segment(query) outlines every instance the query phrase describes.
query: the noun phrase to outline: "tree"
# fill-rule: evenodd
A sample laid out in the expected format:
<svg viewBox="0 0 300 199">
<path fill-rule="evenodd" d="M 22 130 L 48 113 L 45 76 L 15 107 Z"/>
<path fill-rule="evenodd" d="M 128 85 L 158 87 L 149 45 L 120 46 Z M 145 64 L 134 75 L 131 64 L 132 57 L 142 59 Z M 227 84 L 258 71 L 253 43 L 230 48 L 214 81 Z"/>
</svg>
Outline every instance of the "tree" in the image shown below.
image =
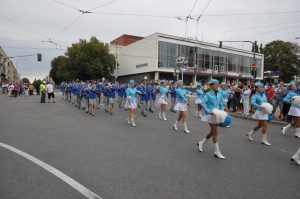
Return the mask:
<svg viewBox="0 0 300 199">
<path fill-rule="evenodd" d="M 89 41 L 82 39 L 80 39 L 78 43 L 71 44 L 73 45 L 67 49 L 64 56 L 60 56 L 55 58 L 51 61 L 51 66 L 50 75 L 56 84 L 64 80 L 69 80 L 76 79 L 85 80 L 98 79 L 102 77 L 111 78 L 112 71 L 114 71 L 115 63 L 115 59 L 114 55 L 110 54 L 108 45 L 101 42 L 95 37 L 91 37 Z"/>
<path fill-rule="evenodd" d="M 299 75 L 300 73 L 299 66 L 300 68 L 300 63 L 295 53 L 297 48 L 297 45 L 289 42 L 285 42 L 280 40 L 276 40 L 278 41 L 273 41 L 267 44 L 263 49 L 264 57 L 265 55 L 264 66 L 265 70 L 270 70 L 279 71 L 279 77 L 280 81 L 283 81 L 288 82 L 292 80 L 295 75 Z"/>
<path fill-rule="evenodd" d="M 22 78 L 22 82 L 28 84 L 30 84 L 30 82 L 28 78 Z"/>
<path fill-rule="evenodd" d="M 42 82 L 39 78 L 37 81 L 36 79 L 33 83 L 34 88 L 35 87 L 39 87 Z"/>
</svg>

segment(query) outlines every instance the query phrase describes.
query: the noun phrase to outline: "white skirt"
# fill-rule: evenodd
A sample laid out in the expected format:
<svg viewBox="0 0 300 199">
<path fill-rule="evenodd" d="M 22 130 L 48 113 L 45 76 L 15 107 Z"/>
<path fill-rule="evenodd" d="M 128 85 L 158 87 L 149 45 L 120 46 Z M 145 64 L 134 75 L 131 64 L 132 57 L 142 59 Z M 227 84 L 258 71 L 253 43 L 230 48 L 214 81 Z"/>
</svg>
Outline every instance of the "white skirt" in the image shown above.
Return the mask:
<svg viewBox="0 0 300 199">
<path fill-rule="evenodd" d="M 215 115 L 209 114 L 207 115 L 205 115 L 201 120 L 201 121 L 206 122 L 210 124 L 218 124 L 216 123 L 216 119 Z"/>
<path fill-rule="evenodd" d="M 254 114 L 252 116 L 253 119 L 260 120 L 268 120 L 268 114 L 264 114 L 261 110 L 256 110 Z"/>
<path fill-rule="evenodd" d="M 177 103 L 174 108 L 174 110 L 178 111 L 182 111 L 186 112 L 187 111 L 187 107 L 186 103 Z"/>
<path fill-rule="evenodd" d="M 159 104 L 168 104 L 165 98 L 161 97 L 160 97 L 158 101 Z"/>
<path fill-rule="evenodd" d="M 289 111 L 288 114 L 289 115 L 297 117 L 300 117 L 300 108 L 293 106 L 291 106 Z"/>
<path fill-rule="evenodd" d="M 137 103 L 135 102 L 130 102 L 127 100 L 126 99 L 125 108 L 130 109 L 136 109 L 137 107 Z"/>
<path fill-rule="evenodd" d="M 201 104 L 201 102 L 202 102 L 200 98 L 196 98 L 195 103 L 196 104 Z"/>
</svg>

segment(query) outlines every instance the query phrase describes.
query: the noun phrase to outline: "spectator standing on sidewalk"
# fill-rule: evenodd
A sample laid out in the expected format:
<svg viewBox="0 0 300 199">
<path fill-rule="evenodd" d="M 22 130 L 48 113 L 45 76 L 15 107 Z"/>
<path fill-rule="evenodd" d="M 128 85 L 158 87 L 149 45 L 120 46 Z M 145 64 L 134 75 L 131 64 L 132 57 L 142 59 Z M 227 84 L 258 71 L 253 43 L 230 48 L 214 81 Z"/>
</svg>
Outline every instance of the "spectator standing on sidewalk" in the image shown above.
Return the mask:
<svg viewBox="0 0 300 199">
<path fill-rule="evenodd" d="M 19 86 L 17 83 L 12 84 L 14 85 L 14 88 L 13 93 L 15 98 L 16 98 L 19 92 L 20 87 Z"/>
<path fill-rule="evenodd" d="M 55 103 L 54 98 L 55 98 L 54 93 L 54 87 L 49 81 L 46 86 L 46 90 L 48 95 L 48 102 L 49 104 L 52 97 L 52 102 Z"/>
<path fill-rule="evenodd" d="M 272 83 L 268 83 L 266 86 L 266 94 L 268 102 L 269 103 L 273 104 L 273 102 L 275 95 L 275 90 L 272 86 Z"/>
<path fill-rule="evenodd" d="M 280 110 L 279 117 L 280 118 L 281 118 L 282 112 L 283 103 L 283 99 L 286 95 L 286 89 L 284 85 L 284 82 L 280 82 L 278 86 L 275 89 L 275 96 L 273 102 L 273 114 L 272 112 L 273 116 L 274 116 L 276 112 L 276 110 L 279 106 L 279 112 Z"/>
<path fill-rule="evenodd" d="M 243 111 L 244 109 L 243 114 L 244 116 L 248 116 L 250 109 L 250 98 L 251 92 L 250 88 L 246 85 L 245 85 L 242 92 L 242 97 Z"/>
</svg>

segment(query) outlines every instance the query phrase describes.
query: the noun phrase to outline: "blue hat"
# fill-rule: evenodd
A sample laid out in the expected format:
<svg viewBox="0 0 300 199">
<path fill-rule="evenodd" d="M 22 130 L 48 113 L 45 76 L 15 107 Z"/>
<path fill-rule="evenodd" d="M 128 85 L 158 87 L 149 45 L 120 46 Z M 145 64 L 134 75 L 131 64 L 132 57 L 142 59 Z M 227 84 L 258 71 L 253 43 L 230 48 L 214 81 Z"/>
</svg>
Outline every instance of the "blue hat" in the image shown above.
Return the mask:
<svg viewBox="0 0 300 199">
<path fill-rule="evenodd" d="M 260 82 L 256 82 L 255 85 L 257 87 L 263 87 L 264 85 Z"/>
<path fill-rule="evenodd" d="M 224 82 L 222 82 L 221 85 L 228 85 Z"/>
<path fill-rule="evenodd" d="M 166 81 L 167 80 L 162 80 L 161 83 L 165 83 Z"/>
<path fill-rule="evenodd" d="M 290 87 L 297 82 L 293 81 L 292 81 L 286 86 Z"/>
<path fill-rule="evenodd" d="M 226 127 L 231 125 L 232 121 L 232 117 L 228 115 L 227 115 L 224 122 L 218 125 L 221 127 Z"/>
<path fill-rule="evenodd" d="M 200 82 L 196 85 L 198 86 L 202 86 L 201 82 Z"/>
<path fill-rule="evenodd" d="M 219 83 L 219 81 L 215 79 L 211 79 L 209 83 L 212 84 Z"/>
<path fill-rule="evenodd" d="M 135 82 L 132 78 L 129 82 L 130 84 L 134 84 Z"/>
<path fill-rule="evenodd" d="M 180 84 L 183 84 L 183 80 L 178 80 L 179 85 Z"/>
</svg>

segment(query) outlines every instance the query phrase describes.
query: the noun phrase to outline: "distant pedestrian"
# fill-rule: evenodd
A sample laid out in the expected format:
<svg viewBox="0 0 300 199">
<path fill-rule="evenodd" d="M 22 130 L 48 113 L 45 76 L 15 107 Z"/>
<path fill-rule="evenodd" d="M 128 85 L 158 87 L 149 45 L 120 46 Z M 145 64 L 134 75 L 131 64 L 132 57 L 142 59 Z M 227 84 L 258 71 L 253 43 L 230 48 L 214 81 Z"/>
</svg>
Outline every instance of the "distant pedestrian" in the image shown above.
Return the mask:
<svg viewBox="0 0 300 199">
<path fill-rule="evenodd" d="M 48 103 L 50 103 L 51 98 L 52 100 L 52 102 L 55 103 L 54 97 L 55 99 L 54 91 L 54 87 L 49 81 L 46 86 L 46 90 L 48 95 Z"/>
<path fill-rule="evenodd" d="M 46 82 L 44 81 L 40 84 L 39 89 L 40 94 L 41 92 L 41 103 L 45 103 L 46 93 L 46 84 L 45 86 Z"/>
</svg>

